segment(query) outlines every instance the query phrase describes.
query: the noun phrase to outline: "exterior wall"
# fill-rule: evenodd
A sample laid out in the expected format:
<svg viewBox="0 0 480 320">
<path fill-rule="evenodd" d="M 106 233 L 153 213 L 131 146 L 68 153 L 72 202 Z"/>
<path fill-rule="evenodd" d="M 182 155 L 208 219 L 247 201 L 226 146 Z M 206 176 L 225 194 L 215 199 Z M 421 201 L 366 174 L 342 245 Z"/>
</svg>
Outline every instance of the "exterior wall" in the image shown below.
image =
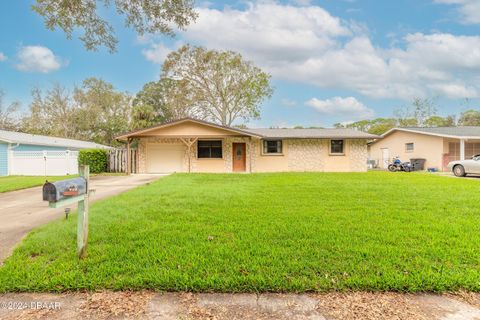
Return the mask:
<svg viewBox="0 0 480 320">
<path fill-rule="evenodd" d="M 253 172 L 285 172 L 290 171 L 333 172 L 363 172 L 368 170 L 366 164 L 368 156 L 366 140 L 349 139 L 345 140 L 345 151 L 344 155 L 331 155 L 329 152 L 330 139 L 287 139 L 283 140 L 283 155 L 265 155 L 262 151 L 262 141 L 256 138 L 254 147 L 255 153 L 255 164 Z"/>
<path fill-rule="evenodd" d="M 0 142 L 0 176 L 4 176 L 8 175 L 8 144 Z"/>
<path fill-rule="evenodd" d="M 372 160 L 378 161 L 380 167 L 382 167 L 382 149 L 385 148 L 389 149 L 389 155 L 390 159 L 398 155 L 402 161 L 408 161 L 412 158 L 422 158 L 426 159 L 425 167 L 435 167 L 442 170 L 442 162 L 443 154 L 449 152 L 444 150 L 444 138 L 440 137 L 401 131 L 395 131 L 386 137 L 377 141 L 369 146 L 369 158 Z M 414 143 L 414 150 L 411 152 L 407 152 L 405 146 L 406 143 Z"/>
<path fill-rule="evenodd" d="M 189 161 L 190 157 L 190 172 L 204 172 L 227 173 L 232 172 L 232 142 L 246 142 L 246 172 L 276 172 L 299 171 L 326 172 L 362 172 L 367 170 L 366 162 L 368 157 L 366 140 L 356 139 L 345 139 L 345 153 L 341 155 L 333 155 L 329 154 L 330 139 L 283 139 L 283 155 L 265 155 L 262 151 L 262 140 L 248 137 L 225 137 L 220 138 L 223 142 L 223 159 L 197 159 L 197 142 L 193 144 L 189 154 L 186 146 L 183 167 L 183 171 L 188 172 Z M 161 138 L 149 137 L 140 139 L 139 144 L 139 173 L 146 173 L 146 148 L 148 143 L 183 143 L 179 138 Z"/>
</svg>

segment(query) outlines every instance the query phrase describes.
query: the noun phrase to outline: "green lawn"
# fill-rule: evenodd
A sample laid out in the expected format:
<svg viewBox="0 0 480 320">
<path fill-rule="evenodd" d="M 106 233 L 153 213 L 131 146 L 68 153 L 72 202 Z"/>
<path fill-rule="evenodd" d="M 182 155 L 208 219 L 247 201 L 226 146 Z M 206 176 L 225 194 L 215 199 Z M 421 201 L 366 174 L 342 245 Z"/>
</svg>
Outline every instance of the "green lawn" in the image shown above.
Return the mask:
<svg viewBox="0 0 480 320">
<path fill-rule="evenodd" d="M 41 176 L 10 176 L 0 177 L 0 193 L 29 188 L 32 187 L 39 186 L 44 184 L 46 180 L 51 181 L 55 181 L 75 177 L 73 174 L 68 176 L 47 176 L 49 177 Z"/>
<path fill-rule="evenodd" d="M 90 240 L 87 259 L 78 262 L 75 254 L 76 218 L 56 221 L 31 233 L 0 269 L 0 291 L 57 291 L 87 289 L 138 289 L 239 292 L 277 291 L 372 290 L 421 291 L 469 290 L 480 291 L 480 181 L 456 179 L 423 174 L 370 172 L 366 173 L 300 173 L 236 175 L 178 174 L 163 178 L 151 184 L 95 204 L 91 209 Z"/>
</svg>

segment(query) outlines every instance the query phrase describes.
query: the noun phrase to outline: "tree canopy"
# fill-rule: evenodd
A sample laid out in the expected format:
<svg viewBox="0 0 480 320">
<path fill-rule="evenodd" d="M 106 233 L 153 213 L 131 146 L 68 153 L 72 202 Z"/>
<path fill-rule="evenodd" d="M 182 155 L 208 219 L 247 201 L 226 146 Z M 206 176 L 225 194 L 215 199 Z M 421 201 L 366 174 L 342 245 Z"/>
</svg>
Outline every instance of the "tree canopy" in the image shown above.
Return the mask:
<svg viewBox="0 0 480 320">
<path fill-rule="evenodd" d="M 347 124 L 338 123 L 333 126 L 337 127 L 350 128 L 374 134 L 380 135 L 395 127 L 436 127 L 457 126 L 456 117 L 452 115 L 443 117 L 437 115 L 437 110 L 435 103 L 432 99 L 425 99 L 415 98 L 410 106 L 404 107 L 395 111 L 393 117 L 385 118 L 378 118 L 370 120 L 362 120 Z M 475 110 L 469 110 L 473 112 L 469 115 L 464 116 L 469 119 L 473 117 Z M 480 126 L 480 112 L 478 112 L 479 116 L 478 121 Z M 459 120 L 459 125 L 465 125 L 460 122 Z"/>
<path fill-rule="evenodd" d="M 460 114 L 458 122 L 459 125 L 464 126 L 480 126 L 480 111 L 471 109 Z"/>
<path fill-rule="evenodd" d="M 127 93 L 117 92 L 112 85 L 100 79 L 94 78 L 89 78 L 83 81 L 82 86 L 74 88 L 73 92 L 56 83 L 52 88 L 44 92 L 37 88 L 32 91 L 32 101 L 28 116 L 24 117 L 22 123 L 22 131 L 30 133 L 92 141 L 109 145 L 116 145 L 115 136 L 122 132 L 128 131 L 130 127 L 131 112 L 130 105 L 130 97 Z"/>
<path fill-rule="evenodd" d="M 135 30 L 139 35 L 159 33 L 172 36 L 174 34 L 173 27 L 183 29 L 196 19 L 197 14 L 194 10 L 194 0 L 80 0 L 36 0 L 31 8 L 44 19 L 45 26 L 50 30 L 61 29 L 66 35 L 70 39 L 76 30 L 80 33 L 79 38 L 88 50 L 95 50 L 101 46 L 107 47 L 110 52 L 115 52 L 118 41 L 112 23 L 100 16 L 100 11 L 112 9 L 111 13 L 124 16 L 126 26 Z"/>
<path fill-rule="evenodd" d="M 8 106 L 4 105 L 4 92 L 0 90 L 0 130 L 17 130 L 19 125 L 18 117 L 18 113 L 20 106 L 20 102 L 14 102 L 9 105 Z"/>
<path fill-rule="evenodd" d="M 161 79 L 172 79 L 174 84 L 170 92 L 176 99 L 170 99 L 173 103 L 179 100 L 188 109 L 187 113 L 195 117 L 225 125 L 232 125 L 235 120 L 240 119 L 247 121 L 251 119 L 258 119 L 260 115 L 260 106 L 264 99 L 272 97 L 273 89 L 269 83 L 270 75 L 255 66 L 249 61 L 244 60 L 241 54 L 229 51 L 208 50 L 202 47 L 194 47 L 186 45 L 169 54 L 162 68 Z"/>
</svg>

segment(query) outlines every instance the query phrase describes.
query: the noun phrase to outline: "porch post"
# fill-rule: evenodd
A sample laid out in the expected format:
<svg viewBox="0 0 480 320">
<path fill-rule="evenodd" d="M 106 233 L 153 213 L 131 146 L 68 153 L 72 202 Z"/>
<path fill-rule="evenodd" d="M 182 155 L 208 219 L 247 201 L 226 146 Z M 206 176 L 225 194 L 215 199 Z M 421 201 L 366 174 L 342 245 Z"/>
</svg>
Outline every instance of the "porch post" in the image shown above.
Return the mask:
<svg viewBox="0 0 480 320">
<path fill-rule="evenodd" d="M 460 139 L 460 160 L 465 160 L 465 139 Z"/>
<path fill-rule="evenodd" d="M 127 175 L 129 175 L 131 171 L 131 158 L 130 154 L 131 148 L 130 149 L 131 139 L 129 138 L 127 138 L 127 154 L 126 158 L 127 162 Z"/>
</svg>

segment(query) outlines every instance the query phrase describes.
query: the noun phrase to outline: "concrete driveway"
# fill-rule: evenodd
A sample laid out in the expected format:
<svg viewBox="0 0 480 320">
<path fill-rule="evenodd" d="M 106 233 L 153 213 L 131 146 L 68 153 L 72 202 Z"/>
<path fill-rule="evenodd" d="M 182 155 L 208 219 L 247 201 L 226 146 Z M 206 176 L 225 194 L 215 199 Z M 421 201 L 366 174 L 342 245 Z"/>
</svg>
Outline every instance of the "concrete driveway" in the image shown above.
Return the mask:
<svg viewBox="0 0 480 320">
<path fill-rule="evenodd" d="M 42 187 L 37 187 L 0 194 L 0 265 L 12 252 L 16 244 L 29 232 L 34 228 L 55 219 L 64 217 L 64 208 L 56 209 L 52 209 L 48 208 L 48 203 L 42 201 Z M 161 177 L 163 175 L 132 175 L 130 176 L 97 176 L 91 178 L 90 189 L 96 189 L 95 193 L 91 198 L 91 203 L 120 193 L 125 191 L 151 182 Z M 77 205 L 71 205 L 72 211 Z"/>
</svg>

